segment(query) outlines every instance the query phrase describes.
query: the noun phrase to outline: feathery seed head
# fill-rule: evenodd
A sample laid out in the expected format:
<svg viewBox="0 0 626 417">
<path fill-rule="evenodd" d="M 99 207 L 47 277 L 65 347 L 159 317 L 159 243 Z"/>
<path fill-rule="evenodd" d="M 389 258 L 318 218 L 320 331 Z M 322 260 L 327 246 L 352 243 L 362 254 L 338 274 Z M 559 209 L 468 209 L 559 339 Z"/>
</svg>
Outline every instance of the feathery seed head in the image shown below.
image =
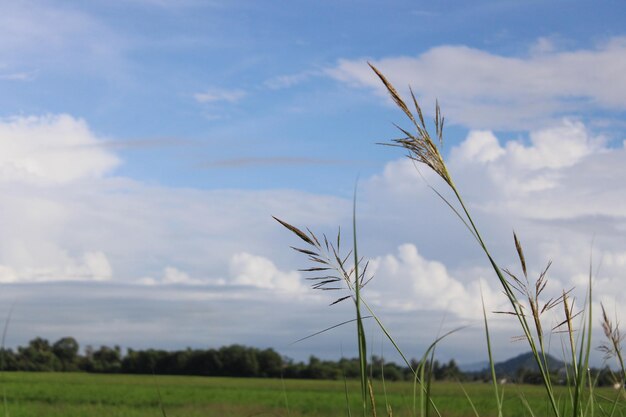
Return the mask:
<svg viewBox="0 0 626 417">
<path fill-rule="evenodd" d="M 413 134 L 397 125 L 396 126 L 405 136 L 397 139 L 393 139 L 390 146 L 396 146 L 406 149 L 409 153 L 409 158 L 426 165 L 439 175 L 445 182 L 452 186 L 452 180 L 448 172 L 439 148 L 432 139 L 427 129 L 423 116 L 422 111 L 411 88 L 410 90 L 412 99 L 417 116 L 417 120 L 395 88 L 379 70 L 373 64 L 367 63 L 383 83 L 396 105 L 402 110 L 412 123 L 417 132 Z M 444 118 L 441 114 L 439 103 L 436 104 L 435 121 L 436 135 L 441 146 L 443 139 L 443 134 Z"/>
</svg>

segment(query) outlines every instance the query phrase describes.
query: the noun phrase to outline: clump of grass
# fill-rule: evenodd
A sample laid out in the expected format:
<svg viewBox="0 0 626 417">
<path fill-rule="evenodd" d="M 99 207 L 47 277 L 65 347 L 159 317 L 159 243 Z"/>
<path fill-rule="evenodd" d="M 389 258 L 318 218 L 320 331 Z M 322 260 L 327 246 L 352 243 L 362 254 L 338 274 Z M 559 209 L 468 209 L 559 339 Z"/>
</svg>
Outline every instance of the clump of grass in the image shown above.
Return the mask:
<svg viewBox="0 0 626 417">
<path fill-rule="evenodd" d="M 324 234 L 319 238 L 307 227 L 306 232 L 276 217 L 273 218 L 305 243 L 306 247 L 290 247 L 305 256 L 314 266 L 298 270 L 310 274 L 306 279 L 312 281 L 312 289 L 326 291 L 340 291 L 344 293 L 331 302 L 331 306 L 352 298 L 355 308 L 355 319 L 343 322 L 328 329 L 356 321 L 361 390 L 362 409 L 364 417 L 369 412 L 376 416 L 375 401 L 370 379 L 367 374 L 367 346 L 363 322 L 364 318 L 373 318 L 379 327 L 414 375 L 414 392 L 419 392 L 419 403 L 420 415 L 428 416 L 431 409 L 440 417 L 441 416 L 430 394 L 432 379 L 424 377 L 433 373 L 426 370 L 428 364 L 432 365 L 433 361 L 427 361 L 429 356 L 433 356 L 436 345 L 447 336 L 461 329 L 454 329 L 437 338 L 426 350 L 417 368 L 413 367 L 382 322 L 362 296 L 361 291 L 372 278 L 367 273 L 369 263 L 358 256 L 356 226 L 356 191 L 353 209 L 353 248 L 344 255 L 341 250 L 341 230 L 338 231 L 336 239 L 331 240 Z M 362 308 L 366 309 L 370 315 L 363 317 Z M 391 407 L 387 406 L 387 415 L 392 415 Z M 414 397 L 414 409 L 418 408 L 416 397 Z"/>
<path fill-rule="evenodd" d="M 417 119 L 393 86 L 379 70 L 370 64 L 370 66 L 383 83 L 392 99 L 408 118 L 416 129 L 414 134 L 403 128 L 396 126 L 406 136 L 392 141 L 390 145 L 400 147 L 407 151 L 409 158 L 430 168 L 447 184 L 454 197 L 453 201 L 446 200 L 441 193 L 436 192 L 463 222 L 482 250 L 496 275 L 512 310 L 506 313 L 516 317 L 523 333 L 522 338 L 527 341 L 539 370 L 553 414 L 560 417 L 563 413 L 555 395 L 553 383 L 546 360 L 546 350 L 541 316 L 544 312 L 564 303 L 567 293 L 556 299 L 550 299 L 541 306 L 539 298 L 547 283 L 546 274 L 549 266 L 543 271 L 533 285 L 529 282 L 524 254 L 518 238 L 514 235 L 515 246 L 522 268 L 524 278 L 520 279 L 509 271 L 500 267 L 493 257 L 457 187 L 447 167 L 439 148 L 443 142 L 443 131 L 444 119 L 437 103 L 434 123 L 439 146 L 433 140 L 426 127 L 421 109 L 412 91 L 411 96 Z M 587 371 L 591 346 L 591 285 L 590 285 L 586 312 L 589 323 L 584 322 L 579 334 L 580 342 L 578 346 L 571 344 L 571 352 L 578 352 L 578 362 L 581 366 L 575 368 L 573 377 L 574 393 L 572 401 L 573 416 L 583 415 L 583 401 L 582 390 L 586 385 Z M 573 335 L 572 317 L 568 316 L 566 320 L 570 334 Z M 524 305 L 524 301 L 528 302 L 529 313 Z"/>
<path fill-rule="evenodd" d="M 509 303 L 510 311 L 500 312 L 515 317 L 523 333 L 520 339 L 525 340 L 528 344 L 540 373 L 551 413 L 557 417 L 568 415 L 579 417 L 594 414 L 594 381 L 590 379 L 588 367 L 591 349 L 592 309 L 592 275 L 590 266 L 588 290 L 583 310 L 574 314 L 573 302 L 569 297 L 571 290 L 563 291 L 561 296 L 544 300 L 543 294 L 548 282 L 549 263 L 534 281 L 530 280 L 522 246 L 515 232 L 513 238 L 522 273 L 517 275 L 507 269 L 501 268 L 493 257 L 450 172 L 442 155 L 444 118 L 437 102 L 434 120 L 435 136 L 431 135 L 416 97 L 409 87 L 413 111 L 385 76 L 375 66 L 368 64 L 386 88 L 391 98 L 412 124 L 412 132 L 395 124 L 403 136 L 384 144 L 404 149 L 410 159 L 425 166 L 441 178 L 452 193 L 453 198 L 449 200 L 440 192 L 431 186 L 433 190 L 463 223 L 486 257 Z M 322 290 L 341 289 L 335 285 L 343 282 L 350 293 L 337 299 L 333 304 L 352 298 L 355 304 L 358 333 L 359 355 L 361 359 L 361 384 L 364 416 L 366 414 L 369 382 L 366 373 L 365 339 L 362 324 L 361 305 L 365 306 L 405 361 L 411 367 L 405 356 L 360 294 L 361 289 L 367 282 L 365 276 L 367 265 L 359 273 L 359 265 L 364 261 L 357 256 L 356 213 L 353 205 L 353 249 L 344 259 L 339 255 L 340 233 L 338 233 L 336 247 L 323 235 L 323 245 L 308 228 L 307 233 L 281 220 L 277 220 L 309 245 L 309 249 L 293 248 L 309 257 L 317 266 L 302 271 L 322 274 L 308 279 L 314 280 L 313 288 Z M 571 363 L 567 371 L 568 401 L 563 402 L 555 395 L 555 383 L 552 379 L 547 361 L 548 348 L 543 317 L 545 313 L 560 306 L 563 308 L 564 317 L 561 323 L 552 329 L 565 333 Z M 621 352 L 622 337 L 617 324 L 613 325 L 602 306 L 603 312 L 602 324 L 607 341 L 600 349 L 609 357 L 616 357 L 621 370 L 621 380 L 626 379 L 626 372 Z M 439 415 L 430 394 L 430 379 L 425 377 L 425 364 L 429 355 L 433 355 L 435 345 L 440 341 L 440 337 L 429 348 L 422 358 L 420 368 L 413 370 L 416 382 L 420 387 L 420 415 L 428 415 L 432 408 Z M 484 323 L 498 415 L 502 416 L 502 396 L 498 390 L 486 313 L 483 306 Z M 620 395 L 612 403 L 612 408 L 604 413 L 608 416 L 615 415 Z M 535 415 L 526 398 L 520 398 L 529 413 Z M 353 259 L 352 267 L 345 267 L 351 252 Z M 574 319 L 581 316 L 577 326 Z M 470 399 L 469 406 L 476 411 Z"/>
</svg>

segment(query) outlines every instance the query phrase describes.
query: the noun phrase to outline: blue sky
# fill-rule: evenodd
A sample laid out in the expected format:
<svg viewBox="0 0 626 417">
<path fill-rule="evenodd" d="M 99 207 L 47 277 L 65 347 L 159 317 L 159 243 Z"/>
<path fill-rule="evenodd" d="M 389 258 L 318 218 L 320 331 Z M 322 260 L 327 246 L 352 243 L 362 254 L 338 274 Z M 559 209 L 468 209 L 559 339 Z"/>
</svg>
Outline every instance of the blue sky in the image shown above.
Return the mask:
<svg viewBox="0 0 626 417">
<path fill-rule="evenodd" d="M 40 335 L 54 339 L 71 333 L 85 344 L 178 348 L 239 343 L 272 347 L 300 359 L 311 353 L 329 357 L 352 351 L 351 328 L 292 346 L 290 342 L 347 318 L 347 306 L 327 308 L 328 298 L 309 290 L 300 271 L 303 260 L 288 251 L 294 240 L 271 219 L 271 214 L 330 235 L 340 226 L 349 231 L 353 187 L 358 176 L 362 250 L 376 268 L 370 298 L 400 337 L 410 355 L 419 356 L 441 325 L 473 324 L 465 335 L 479 335 L 479 281 L 494 310 L 500 305 L 497 285 L 472 242 L 398 150 L 375 144 L 397 136 L 392 123 L 404 121 L 367 65 L 370 60 L 406 95 L 411 84 L 429 119 L 437 98 L 447 119 L 444 154 L 503 265 L 515 267 L 510 230 L 518 230 L 537 273 L 552 258 L 554 292 L 573 285 L 583 289 L 591 246 L 601 265 L 597 273 L 598 300 L 613 308 L 623 302 L 626 251 L 620 238 L 626 227 L 625 167 L 626 37 L 622 24 L 626 8 L 620 1 L 486 2 L 249 2 L 137 0 L 91 2 L 49 1 L 5 2 L 0 20 L 0 217 L 0 279 L 5 287 L 2 306 L 16 305 L 8 343 L 15 345 Z M 494 316 L 501 358 L 525 348 L 508 340 L 515 331 L 506 319 Z M 459 352 L 453 339 L 440 353 L 469 363 L 485 356 L 481 342 Z"/>
</svg>

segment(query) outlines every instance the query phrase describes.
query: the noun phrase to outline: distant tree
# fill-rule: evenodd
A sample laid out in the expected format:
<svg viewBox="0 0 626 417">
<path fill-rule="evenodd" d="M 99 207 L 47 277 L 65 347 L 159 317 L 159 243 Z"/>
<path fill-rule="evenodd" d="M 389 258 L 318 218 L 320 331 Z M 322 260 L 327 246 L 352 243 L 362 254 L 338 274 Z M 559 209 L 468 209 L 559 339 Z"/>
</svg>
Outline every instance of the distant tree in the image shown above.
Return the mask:
<svg viewBox="0 0 626 417">
<path fill-rule="evenodd" d="M 223 366 L 222 371 L 224 375 L 229 376 L 250 377 L 259 376 L 259 365 L 255 350 L 239 345 L 231 345 L 220 349 L 219 353 Z"/>
<path fill-rule="evenodd" d="M 144 351 L 137 351 L 132 349 L 128 349 L 127 354 L 122 362 L 122 370 L 127 373 L 142 374 L 148 374 L 155 373 L 155 371 L 157 360 L 157 351 L 151 349 Z"/>
<path fill-rule="evenodd" d="M 61 362 L 54 354 L 48 340 L 38 337 L 29 342 L 28 347 L 19 347 L 17 361 L 19 370 L 32 371 L 56 371 L 61 370 Z"/>
<path fill-rule="evenodd" d="M 392 381 L 398 381 L 404 379 L 403 369 L 394 363 L 386 363 L 384 366 L 384 376 L 385 380 Z"/>
<path fill-rule="evenodd" d="M 221 357 L 218 351 L 211 349 L 209 350 L 194 350 L 189 352 L 185 367 L 185 373 L 195 375 L 214 376 L 223 375 L 223 366 Z"/>
<path fill-rule="evenodd" d="M 256 351 L 258 364 L 260 372 L 258 376 L 265 377 L 280 377 L 282 373 L 283 362 L 283 358 L 276 352 L 272 349 L 265 349 L 265 350 Z"/>
<path fill-rule="evenodd" d="M 312 379 L 323 379 L 334 380 L 338 379 L 342 377 L 340 369 L 336 362 L 328 361 L 322 361 L 314 356 L 309 357 L 309 362 L 304 374 L 304 377 Z"/>
<path fill-rule="evenodd" d="M 295 362 L 295 363 L 291 360 L 287 359 L 284 366 L 283 373 L 283 378 L 305 378 L 306 365 L 301 362 Z"/>
<path fill-rule="evenodd" d="M 18 370 L 18 357 L 16 353 L 12 349 L 8 349 L 2 348 L 0 351 L 0 370 L 9 371 L 13 371 Z"/>
<path fill-rule="evenodd" d="M 122 371 L 122 365 L 121 348 L 117 345 L 112 348 L 106 346 L 102 346 L 97 350 L 93 352 L 93 357 L 92 361 L 93 365 L 93 372 L 116 373 Z"/>
<path fill-rule="evenodd" d="M 360 374 L 359 363 L 357 359 L 353 358 L 351 359 L 343 358 L 339 360 L 338 365 L 343 377 L 350 379 L 351 378 L 358 378 Z"/>
<path fill-rule="evenodd" d="M 466 377 L 461 371 L 453 359 L 446 364 L 441 366 L 440 370 L 439 379 L 442 380 L 462 380 Z"/>
<path fill-rule="evenodd" d="M 52 347 L 52 351 L 61 363 L 61 370 L 66 371 L 73 371 L 78 370 L 78 361 L 79 343 L 72 337 L 63 337 L 54 343 Z"/>
</svg>

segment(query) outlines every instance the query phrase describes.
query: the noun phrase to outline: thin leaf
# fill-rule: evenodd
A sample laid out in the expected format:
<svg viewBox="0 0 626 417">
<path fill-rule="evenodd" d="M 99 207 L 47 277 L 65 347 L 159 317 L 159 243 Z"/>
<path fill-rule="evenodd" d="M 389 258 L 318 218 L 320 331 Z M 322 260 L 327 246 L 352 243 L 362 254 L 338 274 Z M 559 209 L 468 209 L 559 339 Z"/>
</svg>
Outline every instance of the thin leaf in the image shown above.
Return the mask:
<svg viewBox="0 0 626 417">
<path fill-rule="evenodd" d="M 318 335 L 339 327 L 356 321 L 356 319 L 351 319 L 329 327 L 317 332 L 297 340 L 289 344 L 290 346 Z M 367 319 L 373 317 L 371 316 L 365 316 L 361 318 L 363 319 Z"/>
</svg>

